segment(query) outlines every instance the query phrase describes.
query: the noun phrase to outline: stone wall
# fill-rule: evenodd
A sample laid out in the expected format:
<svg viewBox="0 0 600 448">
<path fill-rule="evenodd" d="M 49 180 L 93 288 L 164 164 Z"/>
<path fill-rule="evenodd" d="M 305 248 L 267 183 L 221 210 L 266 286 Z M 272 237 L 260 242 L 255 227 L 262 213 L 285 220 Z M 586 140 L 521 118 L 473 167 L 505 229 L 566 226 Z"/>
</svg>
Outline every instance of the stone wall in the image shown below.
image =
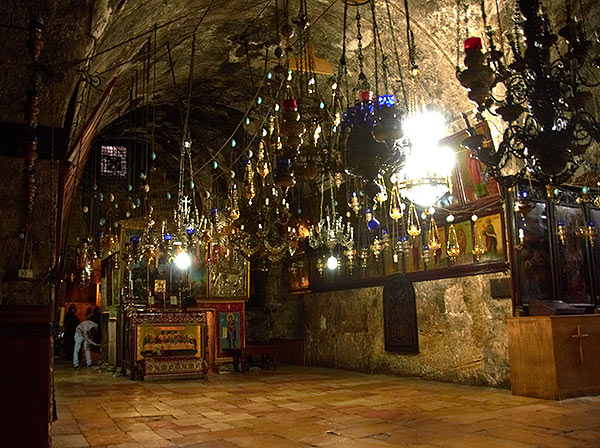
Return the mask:
<svg viewBox="0 0 600 448">
<path fill-rule="evenodd" d="M 0 157 L 3 176 L 0 176 L 0 200 L 2 216 L 0 230 L 0 305 L 50 305 L 52 285 L 48 282 L 47 275 L 52 267 L 55 235 L 55 222 L 57 202 L 58 176 L 58 164 L 43 160 L 37 160 L 36 166 L 37 192 L 31 218 L 29 233 L 30 247 L 23 248 L 23 239 L 26 207 L 25 179 L 23 173 L 24 159 L 18 158 Z M 33 279 L 18 279 L 18 272 L 22 267 L 22 260 L 33 272 Z"/>
<path fill-rule="evenodd" d="M 495 299 L 490 296 L 489 279 L 506 275 L 501 273 L 435 280 L 415 283 L 420 353 L 415 355 L 402 355 L 386 352 L 384 348 L 383 317 L 383 287 L 378 287 L 308 294 L 303 297 L 306 326 L 306 347 L 307 363 L 314 365 L 350 369 L 373 373 L 386 373 L 403 376 L 415 376 L 433 380 L 498 387 L 509 387 L 509 382 L 507 318 L 511 316 L 511 298 Z"/>
<path fill-rule="evenodd" d="M 268 343 L 270 338 L 295 339 L 304 339 L 304 318 L 302 297 L 288 294 L 289 284 L 289 272 L 282 263 L 275 263 L 270 266 L 266 275 L 255 280 L 265 283 L 259 288 L 255 285 L 250 287 L 253 291 L 246 308 L 247 328 L 247 340 L 253 342 Z"/>
</svg>

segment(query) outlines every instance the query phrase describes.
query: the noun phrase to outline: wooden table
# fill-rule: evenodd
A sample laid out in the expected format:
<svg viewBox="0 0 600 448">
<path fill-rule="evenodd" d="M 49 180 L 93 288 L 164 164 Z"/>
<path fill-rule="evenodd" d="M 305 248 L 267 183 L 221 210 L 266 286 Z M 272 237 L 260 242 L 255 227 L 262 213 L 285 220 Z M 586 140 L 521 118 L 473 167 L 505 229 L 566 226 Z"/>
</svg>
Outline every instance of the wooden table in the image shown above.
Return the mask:
<svg viewBox="0 0 600 448">
<path fill-rule="evenodd" d="M 246 372 L 249 370 L 248 357 L 255 355 L 261 355 L 261 365 L 263 369 L 277 370 L 277 361 L 278 347 L 274 345 L 251 345 L 238 349 L 227 349 L 223 350 L 224 354 L 228 355 L 233 357 L 234 369 L 237 372 Z"/>
</svg>

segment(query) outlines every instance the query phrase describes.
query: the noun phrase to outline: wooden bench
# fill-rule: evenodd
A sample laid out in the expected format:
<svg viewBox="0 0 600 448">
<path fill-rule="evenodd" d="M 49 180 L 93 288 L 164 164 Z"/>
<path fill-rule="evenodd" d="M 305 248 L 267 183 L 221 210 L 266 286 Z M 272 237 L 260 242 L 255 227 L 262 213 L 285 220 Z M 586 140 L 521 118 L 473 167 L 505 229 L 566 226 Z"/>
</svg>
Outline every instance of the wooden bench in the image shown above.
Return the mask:
<svg viewBox="0 0 600 448">
<path fill-rule="evenodd" d="M 261 355 L 261 368 L 266 369 L 277 370 L 277 357 L 279 350 L 277 346 L 273 345 L 251 345 L 238 349 L 227 349 L 223 350 L 223 353 L 233 357 L 234 371 L 245 372 L 249 371 L 248 357 Z"/>
</svg>

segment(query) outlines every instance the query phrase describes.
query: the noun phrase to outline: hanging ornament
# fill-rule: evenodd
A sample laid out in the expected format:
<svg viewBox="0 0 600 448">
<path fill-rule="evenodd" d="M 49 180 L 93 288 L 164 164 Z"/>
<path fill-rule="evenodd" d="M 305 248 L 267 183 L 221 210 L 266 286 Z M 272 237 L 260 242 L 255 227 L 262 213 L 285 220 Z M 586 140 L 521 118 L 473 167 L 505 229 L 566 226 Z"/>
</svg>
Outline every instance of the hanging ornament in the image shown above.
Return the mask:
<svg viewBox="0 0 600 448">
<path fill-rule="evenodd" d="M 403 132 L 401 124 L 401 112 L 397 110 L 396 106 L 395 95 L 380 95 L 377 100 L 376 118 L 372 132 L 373 138 L 379 143 L 385 143 L 388 147 L 393 149 L 397 141 L 403 136 Z"/>
<path fill-rule="evenodd" d="M 401 253 L 407 254 L 409 253 L 411 249 L 411 245 L 408 237 L 404 235 L 397 240 L 396 245 L 396 249 Z"/>
<path fill-rule="evenodd" d="M 256 191 L 254 183 L 254 172 L 252 162 L 248 160 L 247 166 L 246 164 L 244 183 L 245 181 L 245 196 L 248 201 L 251 201 L 255 197 Z"/>
<path fill-rule="evenodd" d="M 429 233 L 428 238 L 428 245 L 430 250 L 435 254 L 441 247 L 437 224 L 432 216 L 430 223 Z"/>
<path fill-rule="evenodd" d="M 429 264 L 429 261 L 430 263 L 432 257 L 433 251 L 426 243 L 424 246 L 423 244 L 423 250 L 422 257 L 425 265 Z"/>
<path fill-rule="evenodd" d="M 447 253 L 449 257 L 450 257 L 452 261 L 456 261 L 456 260 L 460 254 L 460 248 L 455 228 L 453 224 L 450 224 L 448 231 Z"/>
<path fill-rule="evenodd" d="M 398 192 L 398 187 L 395 183 L 392 189 L 392 194 L 390 204 L 389 215 L 394 221 L 398 221 L 403 215 L 403 208 L 400 206 L 403 205 L 400 201 L 399 190 Z"/>
<path fill-rule="evenodd" d="M 297 277 L 298 270 L 298 266 L 296 262 L 292 262 L 289 268 L 289 271 L 292 277 L 295 278 Z"/>
<path fill-rule="evenodd" d="M 411 203 L 409 207 L 408 216 L 407 232 L 411 237 L 415 238 L 421 234 L 421 228 L 420 221 L 418 216 L 417 211 L 413 203 Z"/>
<path fill-rule="evenodd" d="M 237 191 L 236 184 L 232 184 L 234 185 L 230 188 L 228 201 L 229 203 L 229 208 L 228 212 L 230 220 L 234 221 L 240 218 L 240 211 L 238 201 Z"/>
<path fill-rule="evenodd" d="M 343 252 L 346 257 L 348 261 L 348 266 L 349 274 L 352 275 L 353 273 L 354 265 L 356 254 L 356 249 L 352 248 L 348 249 Z"/>
<path fill-rule="evenodd" d="M 347 168 L 354 174 L 366 180 L 375 180 L 380 169 L 389 164 L 393 164 L 399 154 L 396 147 L 390 148 L 384 143 L 379 143 L 373 136 L 374 125 L 377 120 L 372 92 L 368 90 L 359 90 L 359 96 L 354 105 L 348 108 L 342 115 L 342 141 L 345 148 Z"/>
<path fill-rule="evenodd" d="M 265 187 L 265 180 L 270 172 L 268 160 L 266 159 L 265 152 L 265 142 L 261 140 L 258 151 L 257 156 L 257 170 L 258 174 L 262 177 L 262 183 Z"/>
<path fill-rule="evenodd" d="M 373 241 L 370 245 L 370 248 L 374 255 L 377 262 L 379 260 L 379 256 L 383 250 L 384 246 L 381 241 L 378 237 L 375 237 Z"/>
<path fill-rule="evenodd" d="M 380 226 L 380 222 L 369 210 L 366 215 L 367 215 L 367 226 L 369 230 L 373 231 L 377 230 Z"/>
<path fill-rule="evenodd" d="M 323 258 L 319 257 L 316 262 L 316 268 L 318 272 L 321 277 L 323 276 L 324 266 Z"/>
<path fill-rule="evenodd" d="M 360 251 L 359 257 L 361 260 L 361 268 L 366 269 L 368 265 L 369 249 L 368 247 L 363 247 Z"/>
<path fill-rule="evenodd" d="M 353 211 L 357 216 L 361 208 L 360 207 L 359 200 L 358 196 L 356 192 L 353 192 L 349 202 L 348 205 Z"/>
<path fill-rule="evenodd" d="M 595 242 L 596 233 L 595 222 L 593 221 L 589 221 L 588 223 L 587 234 L 590 245 L 593 247 Z"/>
<path fill-rule="evenodd" d="M 593 247 L 595 243 L 595 239 L 597 234 L 594 221 L 589 221 L 586 227 L 581 227 L 577 230 L 576 235 L 579 236 L 587 238 L 591 246 Z"/>
<path fill-rule="evenodd" d="M 390 245 L 390 237 L 387 231 L 388 230 L 382 229 L 382 235 L 381 239 L 383 244 L 384 249 L 389 247 Z"/>
<path fill-rule="evenodd" d="M 386 192 L 385 186 L 384 186 L 381 184 L 379 184 L 380 189 L 378 193 L 376 194 L 375 199 L 381 204 L 386 201 L 387 201 L 388 197 L 387 190 Z"/>
</svg>

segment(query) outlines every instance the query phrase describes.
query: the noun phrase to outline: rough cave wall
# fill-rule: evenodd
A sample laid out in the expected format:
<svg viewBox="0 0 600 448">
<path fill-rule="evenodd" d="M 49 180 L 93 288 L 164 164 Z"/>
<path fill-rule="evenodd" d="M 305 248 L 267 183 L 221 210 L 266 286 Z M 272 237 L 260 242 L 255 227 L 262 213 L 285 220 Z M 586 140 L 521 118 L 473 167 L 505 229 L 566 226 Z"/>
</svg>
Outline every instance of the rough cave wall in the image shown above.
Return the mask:
<svg viewBox="0 0 600 448">
<path fill-rule="evenodd" d="M 509 387 L 508 344 L 507 320 L 512 311 L 510 298 L 502 299 L 492 299 L 488 280 L 505 275 L 500 273 L 437 280 L 415 283 L 420 353 L 415 355 L 402 355 L 386 352 L 384 348 L 383 315 L 383 287 L 376 287 L 341 291 L 307 294 L 303 298 L 306 323 L 306 354 L 308 364 L 349 369 L 373 373 L 386 373 L 404 376 L 418 376 L 426 379 L 498 387 Z"/>
<path fill-rule="evenodd" d="M 37 160 L 36 165 L 37 192 L 31 218 L 30 235 L 33 250 L 25 252 L 25 261 L 33 271 L 33 279 L 18 279 L 23 253 L 23 240 L 20 236 L 23 232 L 24 219 L 26 207 L 25 182 L 23 171 L 25 161 L 21 158 L 0 157 L 0 164 L 5 175 L 0 177 L 0 204 L 2 204 L 2 214 L 0 232 L 0 305 L 14 306 L 19 305 L 50 305 L 51 293 L 51 286 L 46 277 L 51 267 L 55 227 L 52 223 L 52 218 L 56 216 L 58 176 L 58 164 L 47 161 Z"/>
<path fill-rule="evenodd" d="M 282 263 L 276 263 L 271 265 L 263 277 L 255 278 L 255 284 L 251 285 L 252 291 L 250 299 L 246 307 L 247 329 L 246 337 L 248 342 L 268 343 L 270 338 L 293 339 L 304 339 L 304 308 L 301 296 L 289 294 L 289 272 Z M 262 285 L 256 285 L 259 281 Z"/>
</svg>

